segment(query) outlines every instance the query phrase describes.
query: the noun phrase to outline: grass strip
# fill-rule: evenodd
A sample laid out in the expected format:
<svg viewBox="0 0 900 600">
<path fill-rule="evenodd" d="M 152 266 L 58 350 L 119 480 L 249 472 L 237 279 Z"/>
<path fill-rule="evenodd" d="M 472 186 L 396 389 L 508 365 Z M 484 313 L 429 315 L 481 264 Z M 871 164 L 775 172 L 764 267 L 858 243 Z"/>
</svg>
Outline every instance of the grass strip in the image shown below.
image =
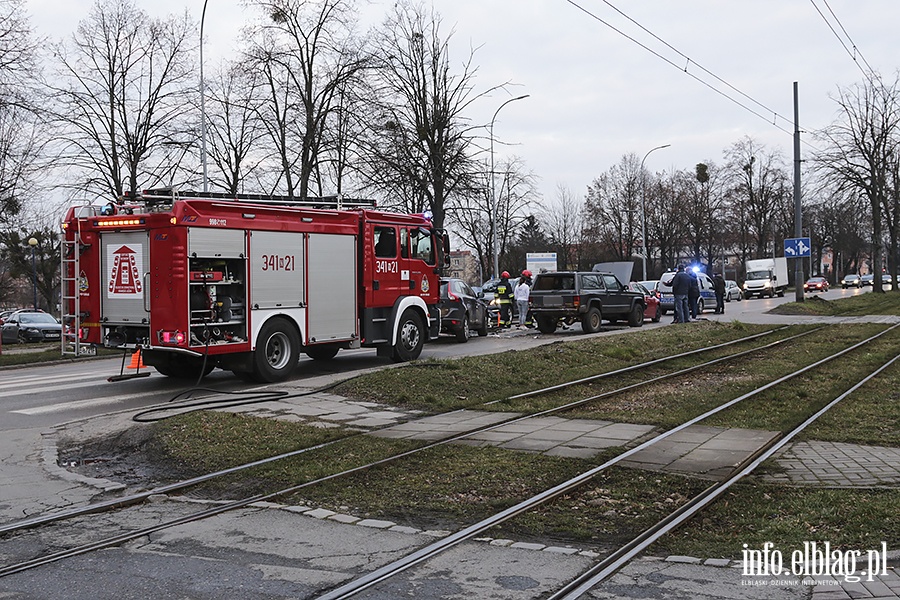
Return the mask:
<svg viewBox="0 0 900 600">
<path fill-rule="evenodd" d="M 793 302 L 780 304 L 771 310 L 772 314 L 791 315 L 851 316 L 874 315 L 900 315 L 900 293 L 893 291 L 887 291 L 883 293 L 871 292 L 832 300 L 828 300 L 817 295 L 805 298 L 803 303 Z"/>
<path fill-rule="evenodd" d="M 419 410 L 439 412 L 478 405 L 523 392 L 545 387 L 666 356 L 736 339 L 774 328 L 767 325 L 751 325 L 738 322 L 726 323 L 711 322 L 691 324 L 689 330 L 681 327 L 670 327 L 630 333 L 626 335 L 607 336 L 568 342 L 557 342 L 526 350 L 444 360 L 431 359 L 418 361 L 397 369 L 387 369 L 360 377 L 339 385 L 333 390 L 335 394 Z"/>
</svg>

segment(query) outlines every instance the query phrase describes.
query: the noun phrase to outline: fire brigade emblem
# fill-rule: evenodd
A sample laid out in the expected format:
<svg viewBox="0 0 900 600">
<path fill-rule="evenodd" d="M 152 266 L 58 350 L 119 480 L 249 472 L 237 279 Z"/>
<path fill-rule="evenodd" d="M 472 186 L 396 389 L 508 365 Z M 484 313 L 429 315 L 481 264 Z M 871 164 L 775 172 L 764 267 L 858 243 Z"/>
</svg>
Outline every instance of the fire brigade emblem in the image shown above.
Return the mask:
<svg viewBox="0 0 900 600">
<path fill-rule="evenodd" d="M 428 293 L 430 288 L 430 284 L 427 276 L 423 276 L 421 286 L 421 291 L 424 293 Z"/>
<path fill-rule="evenodd" d="M 140 274 L 142 270 L 142 258 L 140 254 L 125 244 L 117 249 L 113 245 L 108 248 L 108 277 L 107 296 L 111 298 L 118 297 L 142 298 L 142 286 Z"/>
<path fill-rule="evenodd" d="M 78 283 L 79 294 L 87 294 L 89 290 L 89 284 L 88 279 L 84 271 L 81 271 L 79 276 Z"/>
</svg>

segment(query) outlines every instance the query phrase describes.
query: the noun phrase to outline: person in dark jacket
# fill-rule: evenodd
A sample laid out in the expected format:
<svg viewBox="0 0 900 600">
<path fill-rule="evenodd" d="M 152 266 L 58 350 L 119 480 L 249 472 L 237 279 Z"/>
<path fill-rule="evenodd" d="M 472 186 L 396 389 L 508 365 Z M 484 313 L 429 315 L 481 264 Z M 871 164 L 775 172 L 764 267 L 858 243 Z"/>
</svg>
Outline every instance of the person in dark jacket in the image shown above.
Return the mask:
<svg viewBox="0 0 900 600">
<path fill-rule="evenodd" d="M 509 280 L 509 273 L 503 270 L 496 288 L 495 295 L 500 311 L 500 325 L 504 328 L 510 328 L 512 324 L 512 305 L 514 294 L 514 289 Z"/>
<path fill-rule="evenodd" d="M 690 321 L 689 315 L 688 296 L 691 284 L 691 277 L 684 270 L 684 265 L 679 265 L 676 270 L 677 271 L 672 280 L 672 288 L 675 301 L 674 310 L 675 308 L 675 322 L 682 323 Z"/>
<path fill-rule="evenodd" d="M 722 275 L 717 273 L 713 279 L 713 285 L 716 301 L 715 314 L 724 314 L 725 303 L 724 299 L 725 295 L 726 287 L 725 281 Z"/>
<path fill-rule="evenodd" d="M 690 285 L 688 295 L 688 299 L 691 320 L 697 319 L 699 312 L 698 302 L 700 297 L 700 290 L 698 278 L 695 273 L 691 272 L 689 273 L 690 281 Z"/>
</svg>

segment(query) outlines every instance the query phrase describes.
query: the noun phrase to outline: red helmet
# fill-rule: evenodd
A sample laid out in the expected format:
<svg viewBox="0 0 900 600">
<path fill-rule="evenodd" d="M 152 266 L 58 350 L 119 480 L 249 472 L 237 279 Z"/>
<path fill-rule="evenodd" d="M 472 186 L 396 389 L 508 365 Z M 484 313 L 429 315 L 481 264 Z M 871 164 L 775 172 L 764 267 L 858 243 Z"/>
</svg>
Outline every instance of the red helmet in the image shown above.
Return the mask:
<svg viewBox="0 0 900 600">
<path fill-rule="evenodd" d="M 530 277 L 532 276 L 532 272 L 531 271 L 526 269 L 522 272 L 522 276 L 526 277 Z"/>
<path fill-rule="evenodd" d="M 509 271 L 503 271 L 501 274 L 501 278 L 507 278 L 511 275 L 507 272 Z"/>
</svg>

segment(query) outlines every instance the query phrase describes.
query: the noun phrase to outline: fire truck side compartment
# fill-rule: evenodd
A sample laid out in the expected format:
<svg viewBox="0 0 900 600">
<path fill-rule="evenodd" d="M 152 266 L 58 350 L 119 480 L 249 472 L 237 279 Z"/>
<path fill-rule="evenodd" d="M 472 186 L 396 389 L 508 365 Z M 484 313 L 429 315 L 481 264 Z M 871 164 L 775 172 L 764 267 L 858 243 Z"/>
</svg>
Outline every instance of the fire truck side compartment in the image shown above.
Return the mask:
<svg viewBox="0 0 900 600">
<path fill-rule="evenodd" d="M 308 333 L 307 342 L 311 344 L 358 339 L 357 322 L 357 289 L 356 236 L 348 235 L 318 234 L 309 234 L 308 273 L 309 282 L 308 295 Z"/>
<path fill-rule="evenodd" d="M 106 232 L 102 238 L 101 271 L 104 275 L 101 294 L 101 305 L 104 325 L 146 325 L 149 319 L 149 315 L 145 308 L 144 274 L 150 265 L 148 235 L 146 231 Z"/>
<path fill-rule="evenodd" d="M 305 278 L 305 251 L 304 234 L 289 232 L 254 231 L 250 233 L 250 274 L 252 306 L 253 310 L 281 308 L 296 308 L 305 306 L 304 282 Z"/>
<path fill-rule="evenodd" d="M 244 229 L 220 229 L 193 227 L 189 230 L 188 253 L 190 257 L 225 258 L 243 258 L 246 254 L 244 239 L 245 235 Z"/>
</svg>

